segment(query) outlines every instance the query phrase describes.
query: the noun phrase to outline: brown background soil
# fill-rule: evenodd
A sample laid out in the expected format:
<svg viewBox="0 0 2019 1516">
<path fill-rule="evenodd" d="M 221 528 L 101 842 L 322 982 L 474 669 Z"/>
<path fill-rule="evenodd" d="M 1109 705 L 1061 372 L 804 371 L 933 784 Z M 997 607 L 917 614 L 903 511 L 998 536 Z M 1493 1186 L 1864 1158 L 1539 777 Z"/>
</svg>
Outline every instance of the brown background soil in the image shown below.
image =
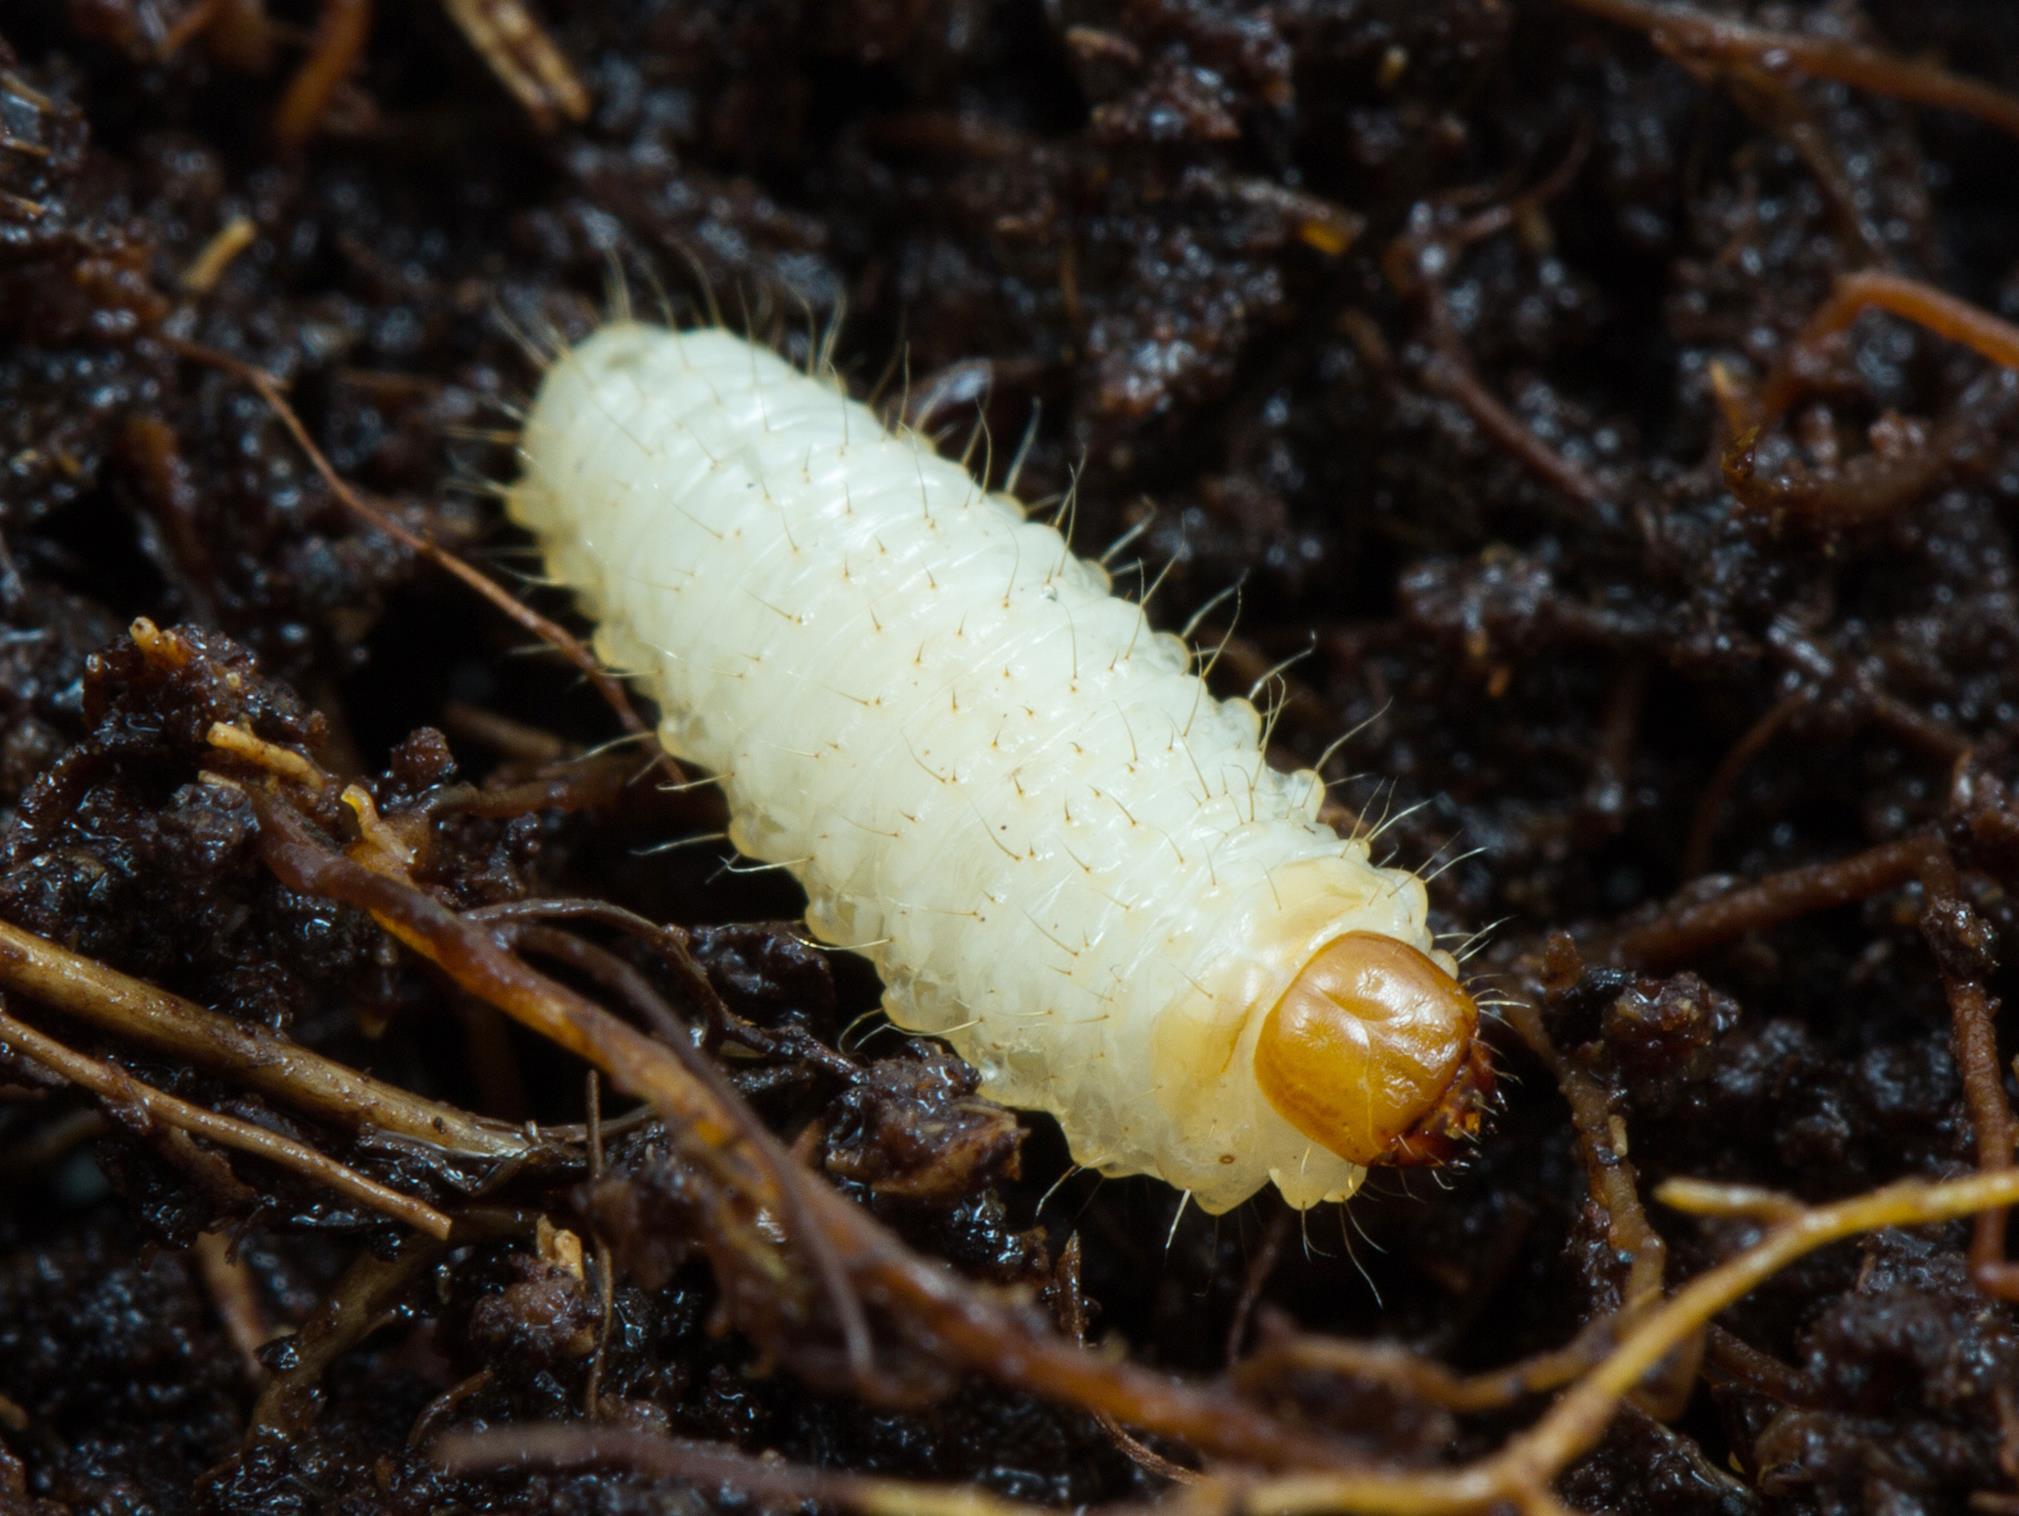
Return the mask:
<svg viewBox="0 0 2019 1516">
<path fill-rule="evenodd" d="M 1977 1162 L 1950 1032 L 1957 986 L 1999 994 L 2018 878 L 2019 375 L 1884 315 L 1817 349 L 1742 467 L 1715 386 L 1756 386 L 1844 273 L 1885 268 L 2019 316 L 2019 142 L 1992 124 L 1741 56 L 1716 58 L 1548 0 L 610 0 L 544 8 L 590 108 L 541 126 L 439 5 L 381 6 L 357 68 L 281 140 L 318 16 L 303 5 L 183 0 L 18 0 L 0 25 L 0 919 L 425 1094 L 509 1119 L 581 1120 L 581 1070 L 445 985 L 355 909 L 277 883 L 241 792 L 200 779 L 214 719 L 303 750 L 427 834 L 416 880 L 455 907 L 586 896 L 692 928 L 691 951 L 752 1035 L 728 1068 L 766 1124 L 914 1246 L 1071 1320 L 1070 1237 L 1092 1325 L 1142 1364 L 1199 1375 L 1303 1332 L 1383 1339 L 1463 1370 L 1552 1349 L 1618 1305 L 1633 1262 L 1592 1176 L 1744 1180 L 1817 1201 Z M 1562 1065 L 1495 1028 L 1510 1097 L 1472 1162 L 1297 1221 L 1272 1200 L 1176 1226 L 1167 1188 L 1069 1177 L 1057 1133 L 970 1101 L 968 1074 L 933 1045 L 841 1032 L 877 1002 L 866 971 L 799 946 L 789 884 L 723 871 L 720 846 L 640 852 L 717 826 L 711 798 L 632 783 L 638 753 L 542 772 L 538 760 L 621 731 L 566 663 L 343 506 L 227 355 L 275 374 L 343 479 L 561 617 L 479 483 L 509 474 L 509 412 L 537 380 L 510 329 L 579 335 L 599 320 L 611 264 L 691 318 L 709 298 L 796 354 L 845 310 L 836 359 L 857 388 L 960 441 L 979 412 L 1002 453 L 1028 433 L 1027 498 L 1080 482 L 1076 542 L 1142 562 L 1168 627 L 1242 586 L 1217 685 L 1230 694 L 1298 651 L 1274 738 L 1284 762 L 1311 761 L 1348 728 L 1335 799 L 1372 817 L 1427 799 L 1387 832 L 1404 863 L 1470 850 L 1433 889 L 1443 926 L 1500 924 L 1475 967 L 1539 1009 Z M 735 1483 L 605 1470 L 450 1476 L 425 1456 L 428 1433 L 581 1416 L 818 1465 L 953 1481 L 1055 1504 L 1147 1497 L 1165 1485 L 1089 1414 L 896 1351 L 885 1405 L 835 1370 L 830 1326 L 724 1288 L 678 1157 L 652 1122 L 610 1139 L 602 1175 L 481 1176 L 276 1109 L 229 1076 L 143 1049 L 16 993 L 7 1011 L 195 1103 L 283 1130 L 445 1210 L 516 1207 L 612 1248 L 612 1309 L 511 1227 L 419 1267 L 290 1425 L 247 1432 L 259 1386 L 291 1350 L 234 1342 L 300 1323 L 348 1265 L 412 1246 L 405 1229 L 276 1167 L 195 1152 L 8 1059 L 0 1079 L 0 1502 L 41 1512 L 740 1509 Z M 1673 1415 L 1630 1409 L 1558 1488 L 1583 1509 L 1633 1512 L 2019 1511 L 2019 1315 L 1972 1284 L 1962 1224 L 1848 1243 L 1795 1267 L 1722 1318 Z M 1274 1414 L 1395 1466 L 1449 1461 L 1493 1448 L 1540 1400 L 1464 1415 L 1373 1379 L 1304 1370 L 1268 1390 Z M 2019 9 L 1994 0 L 1704 4 L 1706 13 L 1923 56 L 2019 90 Z M 1667 903 L 1919 838 L 1924 851 L 1832 904 L 1685 940 Z M 1756 1235 L 1650 1208 L 1673 1284 Z M 126 637 L 135 616 L 187 629 L 190 666 L 168 675 Z M 583 927 L 692 1015 L 697 994 L 624 934 Z M 1594 1095 L 1602 1140 L 1582 1148 L 1553 1073 Z M 204 252 L 239 217 L 254 236 L 208 280 Z"/>
</svg>

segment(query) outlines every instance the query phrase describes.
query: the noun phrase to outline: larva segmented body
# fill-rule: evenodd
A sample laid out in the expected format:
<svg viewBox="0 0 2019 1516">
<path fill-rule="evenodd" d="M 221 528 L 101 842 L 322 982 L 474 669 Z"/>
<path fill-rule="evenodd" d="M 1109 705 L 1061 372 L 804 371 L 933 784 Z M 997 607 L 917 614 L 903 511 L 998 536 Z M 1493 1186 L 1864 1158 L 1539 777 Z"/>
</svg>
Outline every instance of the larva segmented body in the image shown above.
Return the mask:
<svg viewBox="0 0 2019 1516">
<path fill-rule="evenodd" d="M 668 750 L 721 776 L 742 853 L 788 866 L 807 888 L 812 932 L 870 955 L 883 976 L 891 1021 L 947 1040 L 979 1069 L 993 1098 L 1057 1115 L 1077 1161 L 1108 1173 L 1154 1173 L 1222 1212 L 1272 1181 L 1299 1208 L 1352 1193 L 1370 1161 L 1424 1161 L 1475 1124 L 1486 1072 L 1472 1005 L 1426 932 L 1424 886 L 1316 820 L 1322 785 L 1267 765 L 1254 706 L 1207 695 L 1182 640 L 1158 632 L 1050 527 L 827 383 L 722 330 L 677 332 L 625 322 L 605 328 L 547 372 L 522 437 L 524 472 L 507 503 L 596 622 L 599 656 L 639 675 L 660 702 Z"/>
</svg>

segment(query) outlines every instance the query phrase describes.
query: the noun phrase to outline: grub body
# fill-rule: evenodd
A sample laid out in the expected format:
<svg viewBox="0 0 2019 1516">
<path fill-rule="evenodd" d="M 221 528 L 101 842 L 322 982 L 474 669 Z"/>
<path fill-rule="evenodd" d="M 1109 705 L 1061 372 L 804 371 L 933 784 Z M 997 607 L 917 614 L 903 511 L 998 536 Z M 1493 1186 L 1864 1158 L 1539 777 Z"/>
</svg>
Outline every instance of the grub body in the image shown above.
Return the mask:
<svg viewBox="0 0 2019 1516">
<path fill-rule="evenodd" d="M 882 975 L 892 1022 L 946 1039 L 979 1069 L 991 1097 L 1058 1116 L 1078 1163 L 1112 1174 L 1151 1172 L 1220 1212 L 1272 1182 L 1299 1207 L 1351 1194 L 1364 1170 L 1299 1133 L 1258 1090 L 1253 1055 L 1263 1016 L 1319 948 L 1347 932 L 1380 932 L 1432 956 L 1422 883 L 1316 820 L 1322 785 L 1266 763 L 1255 707 L 1210 696 L 1183 641 L 1153 629 L 1057 532 L 912 434 L 887 432 L 868 408 L 733 334 L 609 326 L 549 370 L 522 437 L 525 471 L 508 504 L 597 623 L 596 650 L 659 699 L 668 750 L 721 776 L 741 852 L 788 867 L 806 886 L 812 932 L 870 956 Z"/>
</svg>

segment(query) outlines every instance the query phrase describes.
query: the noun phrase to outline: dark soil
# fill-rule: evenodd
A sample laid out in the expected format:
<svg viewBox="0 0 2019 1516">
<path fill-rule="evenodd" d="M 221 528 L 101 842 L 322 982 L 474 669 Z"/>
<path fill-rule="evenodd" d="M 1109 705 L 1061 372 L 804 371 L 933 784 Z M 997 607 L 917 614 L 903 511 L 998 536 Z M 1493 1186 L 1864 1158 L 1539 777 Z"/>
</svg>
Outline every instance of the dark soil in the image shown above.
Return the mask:
<svg viewBox="0 0 2019 1516">
<path fill-rule="evenodd" d="M 504 1021 L 341 897 L 288 878 L 274 825 L 208 740 L 227 721 L 360 785 L 416 849 L 413 882 L 457 911 L 543 899 L 610 902 L 681 928 L 677 953 L 595 916 L 500 935 L 629 1016 L 649 992 L 686 1018 L 763 1124 L 911 1246 L 1152 1368 L 1205 1377 L 1309 1334 L 1381 1340 L 1466 1371 L 1563 1346 L 1657 1268 L 1672 1287 L 1754 1239 L 1758 1227 L 1626 1209 L 1599 1175 L 1744 1181 L 1817 1202 L 1994 1158 L 2013 1042 L 1968 1020 L 2010 990 L 2019 891 L 2019 376 L 1894 316 L 1870 315 L 1801 362 L 1792 404 L 1748 440 L 1717 397 L 1742 409 L 1843 274 L 1885 269 L 2019 318 L 2019 142 L 1991 124 L 1757 59 L 1709 58 L 1554 0 L 612 0 L 541 8 L 591 107 L 541 126 L 438 5 L 381 5 L 359 65 L 285 142 L 290 79 L 355 5 L 195 0 L 15 0 L 0 24 L 0 921 L 424 1096 L 509 1121 L 584 1122 L 586 1066 Z M 851 1026 L 878 1002 L 867 971 L 801 945 L 789 881 L 723 870 L 721 845 L 644 852 L 720 825 L 708 792 L 660 792 L 635 748 L 564 764 L 623 730 L 579 673 L 334 495 L 241 367 L 273 373 L 339 475 L 374 504 L 564 618 L 480 483 L 510 474 L 509 414 L 538 379 L 513 332 L 582 334 L 600 318 L 612 269 L 693 320 L 709 302 L 799 354 L 845 310 L 836 357 L 853 384 L 958 439 L 980 414 L 1000 456 L 1028 434 L 1027 499 L 1078 487 L 1076 542 L 1132 541 L 1166 626 L 1242 586 L 1217 682 L 1230 694 L 1296 652 L 1274 742 L 1292 763 L 1359 729 L 1330 772 L 1409 864 L 1475 849 L 1432 889 L 1445 927 L 1498 925 L 1475 967 L 1540 1014 L 1492 1032 L 1511 1093 L 1472 1163 L 1297 1219 L 1268 1197 L 1216 1222 L 1153 1182 L 1070 1178 L 1055 1130 L 990 1108 L 940 1047 Z M 604 1086 L 610 1132 L 551 1163 L 473 1165 L 365 1124 L 354 1130 L 14 986 L 4 1012 L 183 1101 L 282 1133 L 459 1219 L 448 1248 L 301 1174 L 170 1131 L 131 1100 L 88 1097 L 0 1038 L 0 1509 L 45 1512 L 798 1510 L 727 1476 L 620 1467 L 449 1474 L 428 1453 L 443 1432 L 577 1419 L 824 1468 L 962 1482 L 1052 1505 L 1151 1498 L 1167 1481 L 1081 1402 L 966 1371 L 874 1298 L 874 1381 L 850 1375 L 820 1292 L 744 1269 L 682 1141 Z M 1963 1223 L 1848 1242 L 1799 1264 L 1720 1318 L 1669 1404 L 1631 1408 L 1557 1486 L 1580 1509 L 1625 1512 L 2019 1512 L 2019 1320 Z M 1473 1414 L 1373 1378 L 1302 1368 L 1255 1392 L 1276 1419 L 1390 1466 L 1483 1454 L 1536 1416 L 1541 1394 Z M 1709 13 L 1926 58 L 2019 91 L 2019 9 L 1997 0 L 1701 0 Z M 1884 867 L 1692 936 L 1686 904 L 1888 846 Z M 367 1315 L 325 1366 L 299 1328 L 333 1289 Z M 334 784 L 290 811 L 320 846 L 360 835 Z M 214 240 L 242 218 L 252 236 L 218 269 Z"/>
</svg>

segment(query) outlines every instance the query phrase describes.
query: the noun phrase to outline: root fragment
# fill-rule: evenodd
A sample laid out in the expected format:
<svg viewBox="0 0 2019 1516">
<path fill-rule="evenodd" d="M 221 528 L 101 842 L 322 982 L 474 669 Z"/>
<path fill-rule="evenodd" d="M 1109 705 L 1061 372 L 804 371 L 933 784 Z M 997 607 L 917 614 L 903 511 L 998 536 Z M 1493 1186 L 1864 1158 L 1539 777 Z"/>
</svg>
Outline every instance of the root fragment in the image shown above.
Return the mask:
<svg viewBox="0 0 2019 1516">
<path fill-rule="evenodd" d="M 1951 1045 L 1957 1062 L 1980 1172 L 1991 1173 L 2012 1169 L 2019 1140 L 2019 1121 L 2007 1096 L 1995 1018 L 1999 1004 L 1987 985 L 1996 968 L 1993 933 L 1964 894 L 1953 860 L 1945 847 L 1932 850 L 1922 875 L 1928 896 L 1922 930 L 1939 963 L 1952 1018 Z M 1969 1255 L 1972 1277 L 1983 1292 L 2005 1300 L 2019 1300 L 2019 1263 L 2005 1253 L 2006 1211 L 1984 1211 L 1976 1219 Z"/>
<path fill-rule="evenodd" d="M 301 1142 L 246 1121 L 209 1111 L 145 1083 L 111 1063 L 78 1052 L 0 1010 L 0 1048 L 39 1064 L 103 1099 L 115 1109 L 135 1111 L 148 1122 L 205 1139 L 292 1170 L 355 1201 L 439 1240 L 446 1240 L 453 1228 L 449 1217 L 423 1201 L 364 1176 Z"/>
<path fill-rule="evenodd" d="M 1614 939 L 1610 950 L 1620 961 L 1656 970 L 1685 962 L 1707 949 L 1810 913 L 1865 899 L 1914 877 L 1928 856 L 1929 842 L 1924 836 L 1914 835 L 1841 859 L 1789 870 L 1708 899 L 1674 908 L 1647 923 L 1629 929 Z"/>
<path fill-rule="evenodd" d="M 269 1381 L 254 1408 L 249 1429 L 299 1430 L 314 1420 L 315 1389 L 331 1364 L 374 1329 L 406 1289 L 441 1256 L 442 1248 L 431 1243 L 407 1247 L 391 1261 L 364 1252 L 350 1265 L 325 1300 L 290 1340 L 287 1365 Z"/>
<path fill-rule="evenodd" d="M 224 1017 L 0 920 L 0 983 L 144 1048 L 214 1070 L 227 1071 L 256 1093 L 352 1131 L 374 1129 L 420 1142 L 464 1158 L 499 1161 L 528 1159 L 541 1145 L 519 1129 L 483 1119 L 358 1072 L 261 1027 Z"/>
<path fill-rule="evenodd" d="M 373 15 L 372 0 L 322 0 L 308 56 L 291 80 L 274 117 L 274 134 L 284 148 L 297 149 L 306 144 L 321 126 L 336 93 L 360 61 L 371 31 Z"/>
<path fill-rule="evenodd" d="M 1971 385 L 1943 418 L 1900 447 L 1854 457 L 1829 475 L 1763 478 L 1757 470 L 1757 450 L 1764 429 L 1787 413 L 1801 394 L 1821 346 L 1869 311 L 1885 311 L 1967 346 L 2007 371 L 2019 371 L 2019 327 L 1921 281 L 1882 271 L 1862 271 L 1839 279 L 1831 295 L 1783 350 L 1756 399 L 1749 401 L 1727 373 L 1721 378 L 1721 402 L 1735 427 L 1722 459 L 1723 480 L 1741 506 L 1761 515 L 1842 530 L 1880 522 L 1925 499 L 1948 479 L 1984 469 L 1997 453 L 2012 413 L 2012 386 L 1988 378 Z"/>
<path fill-rule="evenodd" d="M 1384 255 L 1383 266 L 1392 286 L 1421 305 L 1432 356 L 1420 375 L 1427 387 L 1456 401 L 1468 414 L 1483 434 L 1529 475 L 1588 512 L 1598 509 L 1608 498 L 1601 482 L 1543 441 L 1482 380 L 1453 319 L 1441 285 L 1425 255 L 1434 239 L 1399 238 Z"/>
<path fill-rule="evenodd" d="M 187 356 L 236 375 L 256 392 L 277 417 L 338 501 L 351 513 L 466 585 L 520 626 L 560 653 L 584 675 L 631 735 L 645 737 L 652 730 L 639 716 L 620 680 L 610 674 L 580 640 L 553 621 L 526 606 L 490 578 L 364 498 L 338 474 L 270 373 L 227 354 L 195 343 L 171 343 Z M 672 760 L 661 755 L 659 764 L 676 784 L 683 778 Z"/>
<path fill-rule="evenodd" d="M 1813 1208 L 1756 1189 L 1689 1180 L 1670 1181 L 1655 1192 L 1662 1203 L 1693 1214 L 1776 1218 L 1760 1241 L 1692 1281 L 1630 1328 L 1598 1366 L 1575 1383 L 1539 1420 L 1493 1455 L 1455 1469 L 1412 1472 L 1369 1470 L 1318 1471 L 1251 1480 L 1210 1479 L 1157 1508 L 1163 1511 L 1239 1511 L 1245 1516 L 1318 1516 L 1322 1513 L 1359 1513 L 1363 1516 L 1458 1516 L 1504 1503 L 1527 1513 L 1565 1512 L 1548 1486 L 1574 1460 L 1598 1441 L 1627 1395 L 1670 1354 L 1702 1331 L 1716 1315 L 1798 1260 L 1832 1243 L 1880 1230 L 1962 1219 L 2019 1202 L 2019 1169 L 1949 1181 L 1905 1180 L 1842 1202 Z M 1000 1500 L 971 1489 L 833 1474 L 788 1466 L 670 1438 L 573 1426 L 546 1426 L 453 1435 L 436 1444 L 436 1456 L 450 1469 L 463 1472 L 513 1466 L 614 1464 L 685 1480 L 719 1483 L 771 1498 L 830 1501 L 875 1516 L 908 1512 L 972 1516 L 1034 1516 L 1043 1508 Z"/>
<path fill-rule="evenodd" d="M 1758 399 L 1763 422 L 1783 416 L 1798 392 L 1802 366 L 1828 338 L 1845 331 L 1866 312 L 1881 311 L 1905 319 L 1935 334 L 1968 347 L 2002 368 L 2019 369 L 2019 327 L 1926 282 L 1879 270 L 1866 270 L 1839 278 L 1829 298 L 1818 308 L 1784 352 Z"/>
<path fill-rule="evenodd" d="M 522 0 L 441 0 L 445 10 L 507 90 L 512 94 L 540 130 L 550 130 L 562 119 L 574 122 L 585 120 L 592 108 L 588 91 L 566 57 Z"/>
<path fill-rule="evenodd" d="M 1799 33 L 1760 28 L 1683 5 L 1652 0 L 1560 0 L 1572 9 L 1647 33 L 1656 44 L 1683 57 L 1709 63 L 1798 72 L 1812 77 L 1835 80 L 1880 95 L 1971 116 L 2011 135 L 2019 136 L 2019 99 L 1984 82 L 1959 75 L 1937 65 L 1905 59 L 1884 50 Z"/>
</svg>

